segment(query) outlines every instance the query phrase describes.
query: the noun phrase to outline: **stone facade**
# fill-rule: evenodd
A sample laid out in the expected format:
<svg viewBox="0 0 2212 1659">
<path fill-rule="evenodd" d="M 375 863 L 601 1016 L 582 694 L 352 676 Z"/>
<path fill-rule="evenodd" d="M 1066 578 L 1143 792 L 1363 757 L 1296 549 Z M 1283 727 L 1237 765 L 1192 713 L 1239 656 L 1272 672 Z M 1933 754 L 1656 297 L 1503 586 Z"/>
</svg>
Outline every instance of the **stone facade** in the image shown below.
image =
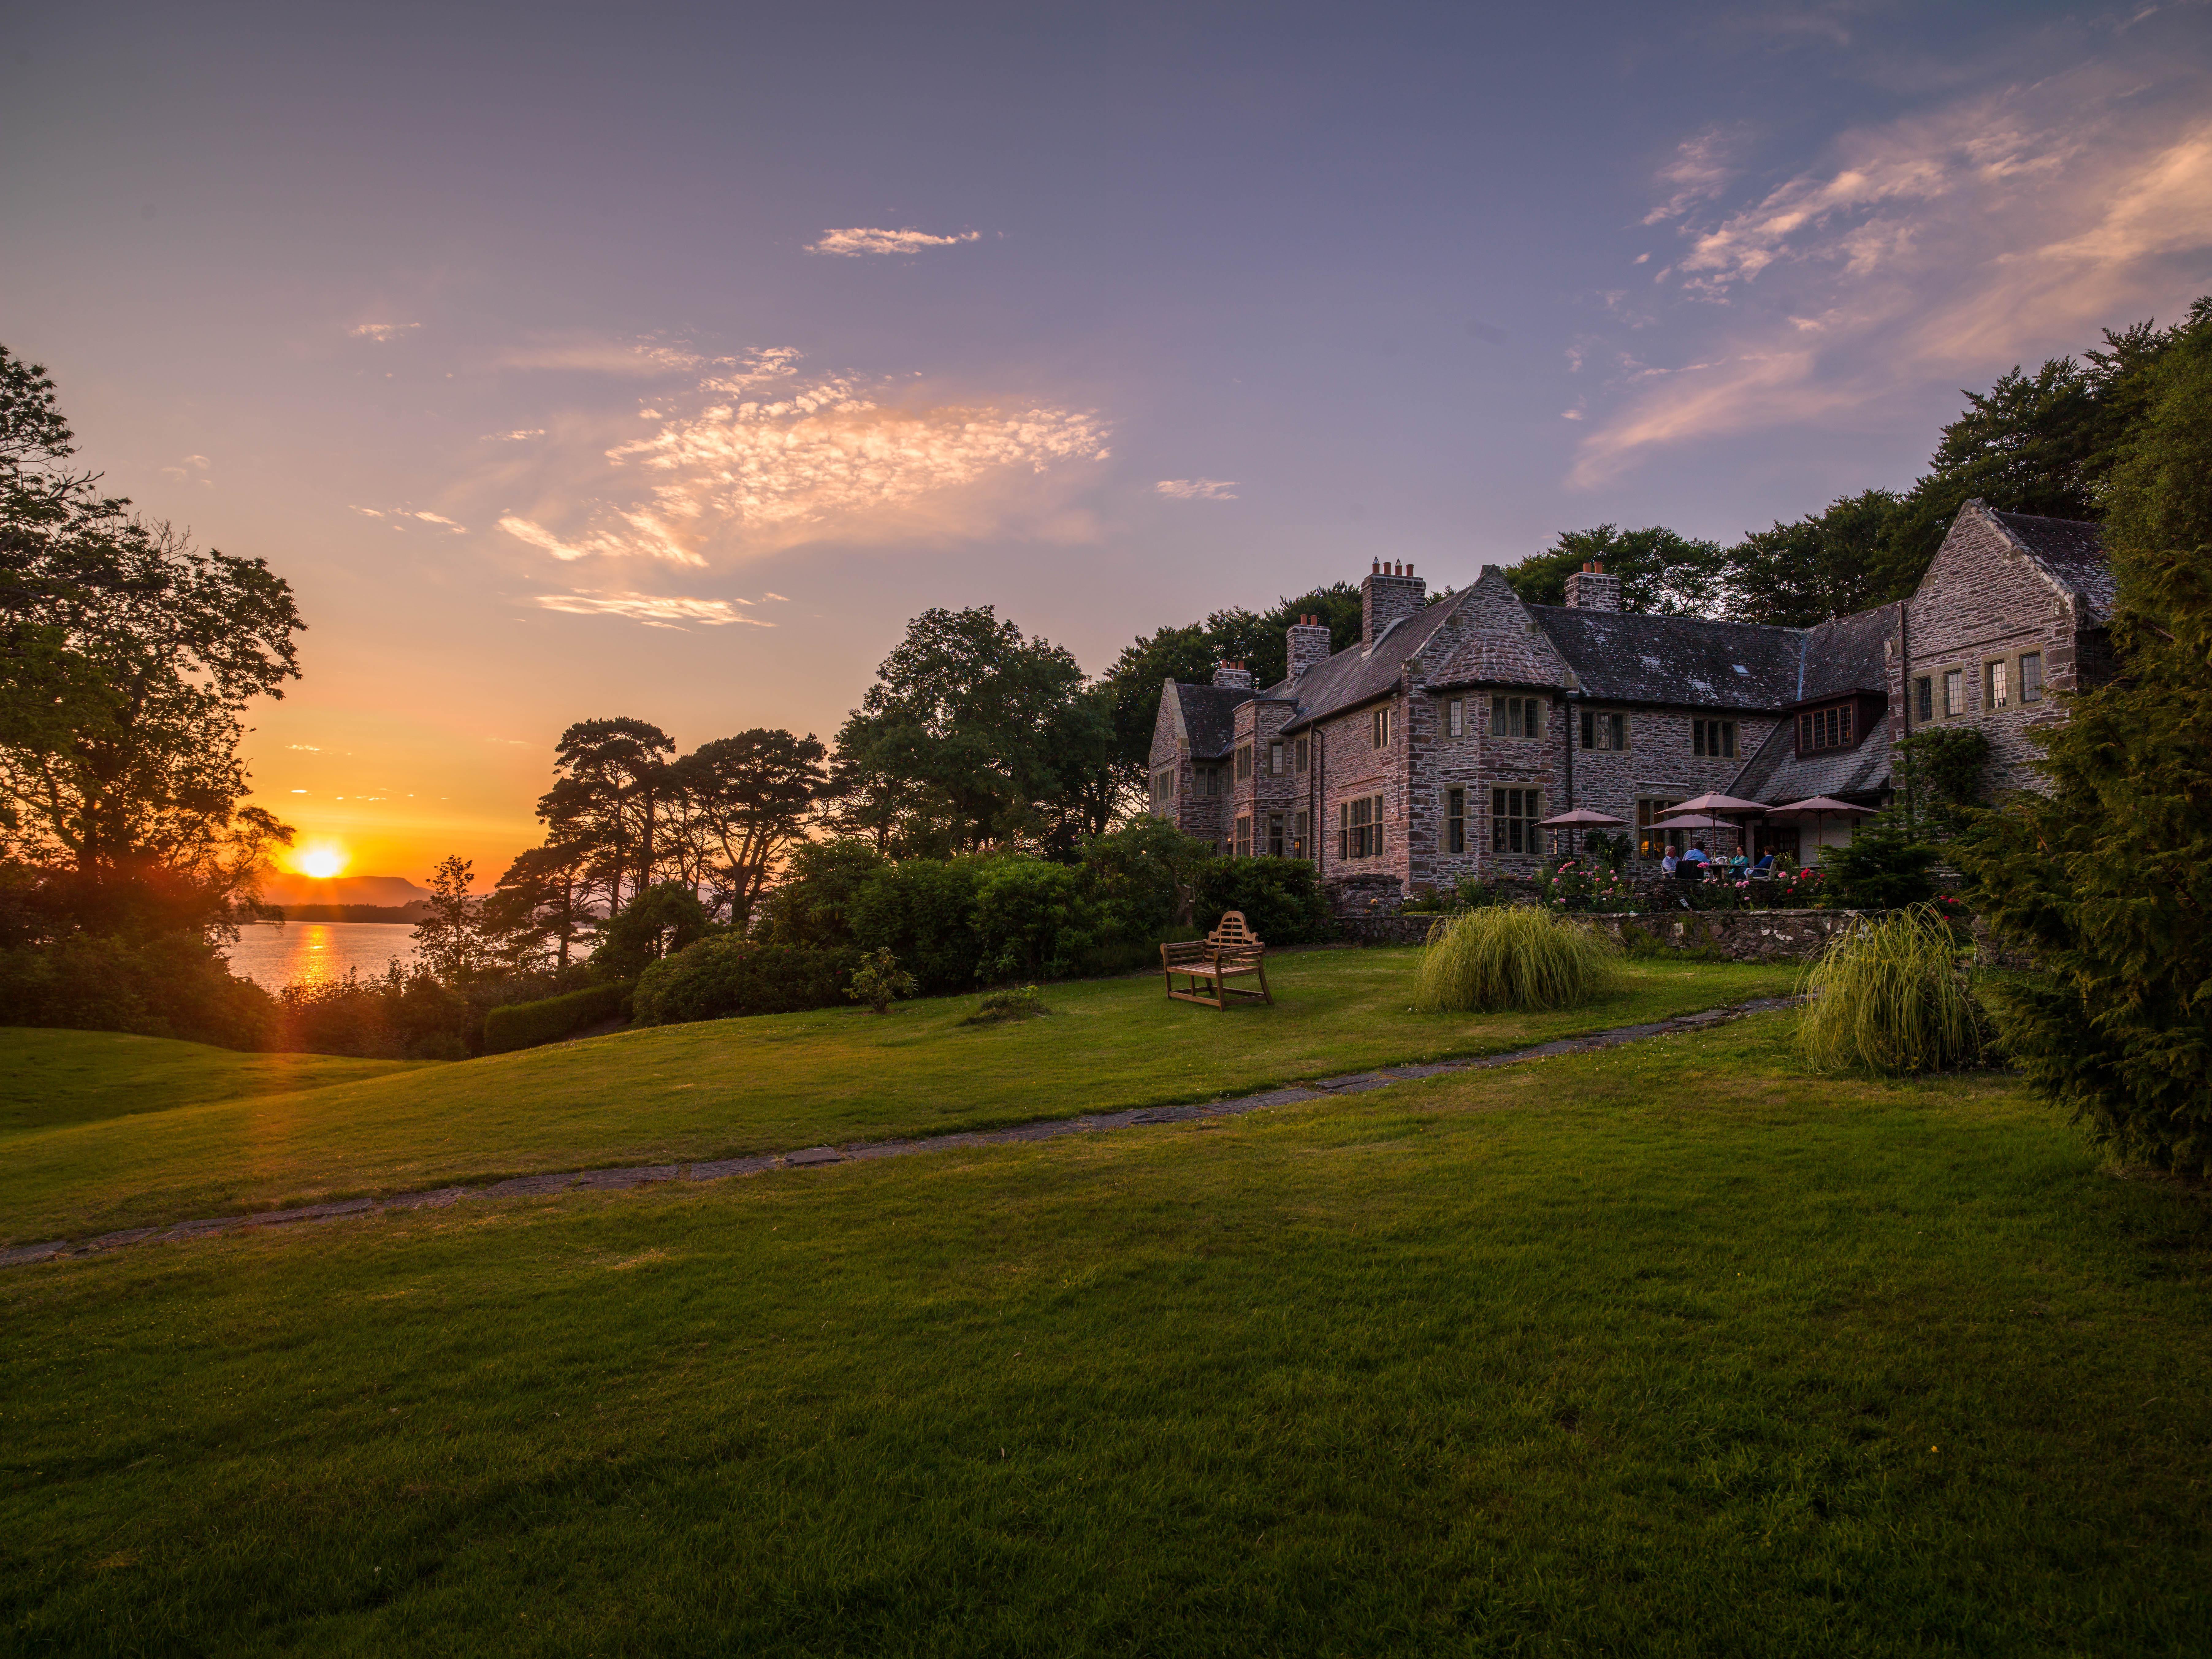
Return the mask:
<svg viewBox="0 0 2212 1659">
<path fill-rule="evenodd" d="M 1891 668 L 1889 707 L 1896 733 L 1967 726 L 1978 727 L 1991 744 L 1986 784 L 1996 791 L 2039 786 L 2039 752 L 2029 734 L 2063 717 L 2056 695 L 2108 678 L 2113 665 L 2107 635 L 2112 596 L 2108 568 L 2100 572 L 2080 555 L 2082 526 L 2069 521 L 1994 513 L 1974 503 L 1960 513 L 1906 610 L 1905 627 Z"/>
<path fill-rule="evenodd" d="M 2026 732 L 2057 712 L 2051 699 L 2103 658 L 2110 585 L 2093 526 L 1992 513 L 1975 501 L 1963 510 L 1913 599 L 1803 630 L 1621 611 L 1620 581 L 1595 565 L 1572 575 L 1565 607 L 1525 605 L 1493 565 L 1469 587 L 1432 605 L 1413 568 L 1375 564 L 1363 583 L 1363 639 L 1328 655 L 1324 629 L 1304 618 L 1287 631 L 1291 673 L 1279 686 L 1255 689 L 1239 665 L 1224 665 L 1212 686 L 1166 685 L 1153 744 L 1154 811 L 1225 851 L 1307 858 L 1352 908 L 1476 878 L 1526 878 L 1556 848 L 1540 821 L 1579 807 L 1620 819 L 1639 870 L 1654 869 L 1665 846 L 1702 837 L 1645 828 L 1662 807 L 1711 791 L 1776 805 L 1824 795 L 1875 808 L 1891 798 L 1890 744 L 1917 724 L 1911 697 L 1932 695 L 1937 723 L 1975 720 L 1990 732 L 1998 787 L 2033 781 Z M 1761 829 L 1783 855 L 1811 854 L 1796 826 Z M 1946 715 L 1943 674 L 1957 671 L 1965 702 Z M 2040 672 L 2039 696 L 2021 701 L 2022 661 Z M 1831 821 L 1830 838 L 1849 836 L 1846 819 Z"/>
</svg>

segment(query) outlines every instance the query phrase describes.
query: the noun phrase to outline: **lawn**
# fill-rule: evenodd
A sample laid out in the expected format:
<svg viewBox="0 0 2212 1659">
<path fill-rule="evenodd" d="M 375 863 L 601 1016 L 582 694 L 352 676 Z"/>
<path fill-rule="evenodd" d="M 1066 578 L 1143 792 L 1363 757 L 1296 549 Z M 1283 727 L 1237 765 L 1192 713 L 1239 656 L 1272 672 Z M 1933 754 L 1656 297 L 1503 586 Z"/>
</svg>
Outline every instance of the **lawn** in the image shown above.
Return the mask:
<svg viewBox="0 0 2212 1659">
<path fill-rule="evenodd" d="M 0 1237 L 17 1243 L 256 1207 L 596 1165 L 697 1160 L 1202 1099 L 1402 1060 L 1503 1051 L 1566 1034 L 1650 1020 L 1791 988 L 1795 966 L 1662 962 L 1630 964 L 1620 994 L 1565 1013 L 1455 1017 L 1416 1014 L 1407 1006 L 1415 951 L 1399 949 L 1296 952 L 1270 964 L 1278 1005 L 1221 1012 L 1165 1000 L 1156 977 L 1098 981 L 1050 988 L 1051 1018 L 996 1027 L 961 1027 L 975 998 L 915 1001 L 881 1018 L 857 1009 L 673 1026 L 349 1081 L 337 1070 L 319 1087 L 0 1135 Z M 39 1054 L 81 1042 L 127 1072 L 137 1052 L 83 1034 L 0 1032 L 0 1062 L 19 1044 Z M 158 1093 L 119 1077 L 105 1097 L 116 1106 Z"/>
<path fill-rule="evenodd" d="M 0 1274 L 0 1609 L 18 1651 L 413 1653 L 2199 1654 L 2212 1582 L 2212 1212 L 2200 1197 L 2109 1176 L 2058 1119 L 2002 1078 L 1885 1085 L 1802 1074 L 1781 1015 L 1718 1030 L 1217 1121 L 611 1195 L 586 1194 L 131 1250 Z"/>
</svg>

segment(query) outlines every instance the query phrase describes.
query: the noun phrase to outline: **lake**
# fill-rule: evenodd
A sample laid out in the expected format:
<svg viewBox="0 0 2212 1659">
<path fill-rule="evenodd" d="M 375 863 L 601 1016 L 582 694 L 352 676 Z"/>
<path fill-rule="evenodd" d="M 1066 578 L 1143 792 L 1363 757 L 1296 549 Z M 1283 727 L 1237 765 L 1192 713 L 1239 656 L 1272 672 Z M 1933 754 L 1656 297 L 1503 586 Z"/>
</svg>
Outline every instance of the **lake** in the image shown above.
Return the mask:
<svg viewBox="0 0 2212 1659">
<path fill-rule="evenodd" d="M 365 979 L 381 975 L 394 957 L 404 964 L 414 959 L 413 924 L 402 923 L 292 921 L 279 925 L 253 924 L 241 927 L 240 941 L 228 951 L 232 970 L 273 992 L 295 981 L 315 983 L 343 978 L 350 969 Z"/>
</svg>

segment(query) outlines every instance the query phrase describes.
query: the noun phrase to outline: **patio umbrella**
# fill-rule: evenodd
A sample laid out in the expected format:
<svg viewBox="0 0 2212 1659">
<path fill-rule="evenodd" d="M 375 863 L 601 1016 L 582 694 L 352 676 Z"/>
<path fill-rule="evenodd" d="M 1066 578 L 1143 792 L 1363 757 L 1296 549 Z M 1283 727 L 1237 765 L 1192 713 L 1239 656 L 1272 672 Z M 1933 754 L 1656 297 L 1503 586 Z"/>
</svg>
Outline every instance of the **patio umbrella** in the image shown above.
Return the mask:
<svg viewBox="0 0 2212 1659">
<path fill-rule="evenodd" d="M 1717 793 L 1708 793 L 1680 803 L 1656 816 L 1655 827 L 1668 829 L 1686 828 L 1730 828 L 1736 831 L 1741 847 L 1747 842 L 1741 823 L 1716 817 L 1719 814 L 1758 814 L 1766 811 L 1763 804 Z"/>
<path fill-rule="evenodd" d="M 1588 809 L 1575 809 L 1540 822 L 1539 827 L 1553 832 L 1555 836 L 1560 831 L 1572 832 L 1626 825 L 1626 819 Z"/>
<path fill-rule="evenodd" d="M 1765 809 L 1769 817 L 1798 818 L 1812 815 L 1816 820 L 1815 842 L 1819 842 L 1826 816 L 1834 814 L 1872 817 L 1876 810 L 1825 796 L 1817 796 L 1799 801 Z"/>
</svg>

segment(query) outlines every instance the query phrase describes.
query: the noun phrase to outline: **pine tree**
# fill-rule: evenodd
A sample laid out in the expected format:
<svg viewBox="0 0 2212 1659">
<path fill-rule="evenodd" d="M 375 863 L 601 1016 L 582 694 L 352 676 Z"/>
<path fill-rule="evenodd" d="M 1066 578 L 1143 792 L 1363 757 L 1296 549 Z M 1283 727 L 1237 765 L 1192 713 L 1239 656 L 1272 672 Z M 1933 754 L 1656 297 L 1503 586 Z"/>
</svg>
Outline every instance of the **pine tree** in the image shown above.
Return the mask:
<svg viewBox="0 0 2212 1659">
<path fill-rule="evenodd" d="M 2111 635 L 2121 672 L 2112 682 L 2068 698 L 2068 720 L 2044 737 L 2052 793 L 2017 801 L 1992 816 L 1989 837 L 1961 854 L 1978 884 L 1984 910 L 2002 933 L 2036 950 L 2048 973 L 2003 994 L 2008 1048 L 2038 1092 L 2067 1109 L 2118 1157 L 2179 1172 L 2212 1176 L 2212 307 L 2201 301 L 2180 340 L 2160 362 L 2146 418 L 2123 447 L 2105 495 L 2106 528 L 2119 592 Z"/>
</svg>

